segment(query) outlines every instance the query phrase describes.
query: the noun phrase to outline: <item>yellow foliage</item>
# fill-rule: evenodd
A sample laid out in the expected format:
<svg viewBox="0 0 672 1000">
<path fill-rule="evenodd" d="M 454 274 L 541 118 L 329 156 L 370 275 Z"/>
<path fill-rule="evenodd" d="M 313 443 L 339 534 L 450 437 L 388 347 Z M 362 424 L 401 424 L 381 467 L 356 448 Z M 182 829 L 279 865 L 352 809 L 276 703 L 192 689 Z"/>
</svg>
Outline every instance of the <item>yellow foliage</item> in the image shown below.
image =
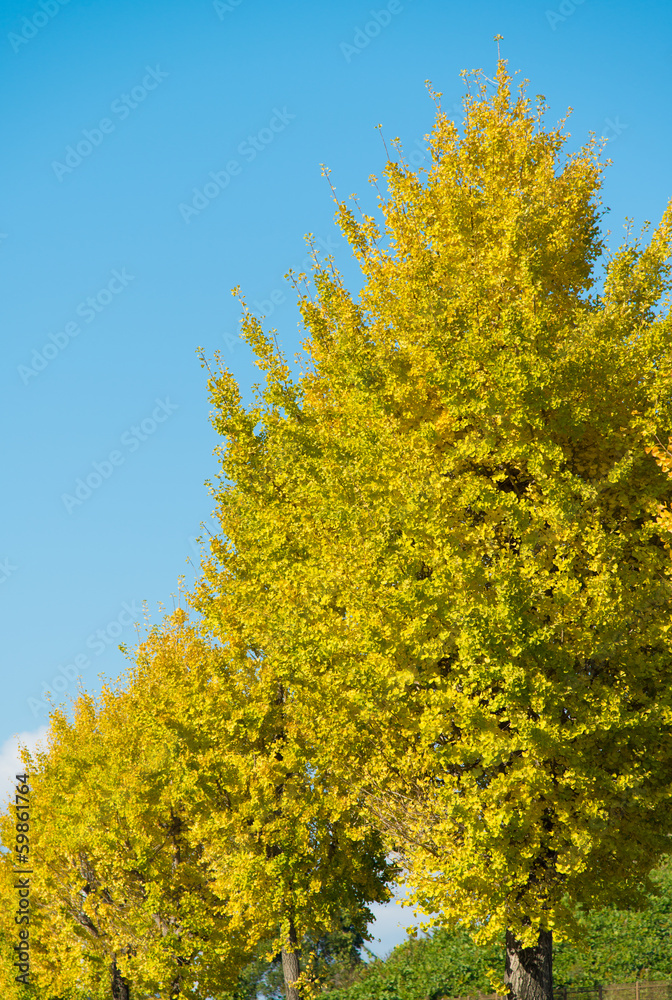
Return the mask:
<svg viewBox="0 0 672 1000">
<path fill-rule="evenodd" d="M 203 637 L 181 608 L 139 646 L 136 665 L 118 688 L 105 687 L 99 702 L 81 695 L 70 722 L 61 711 L 52 713 L 48 751 L 29 764 L 35 821 L 31 838 L 33 930 L 32 974 L 37 985 L 58 994 L 73 990 L 107 997 L 112 959 L 135 990 L 154 996 L 210 997 L 235 988 L 237 976 L 253 957 L 258 942 L 267 940 L 271 957 L 292 940 L 331 931 L 342 911 L 349 910 L 365 932 L 369 901 L 386 899 L 386 864 L 374 837 L 361 827 L 356 811 L 347 803 L 333 811 L 329 797 L 312 784 L 303 748 L 293 740 L 291 710 L 282 688 L 262 661 L 245 651 L 236 656 L 224 635 L 218 642 Z M 2 859 L 0 896 L 11 899 L 9 859 Z M 2 841 L 9 846 L 13 830 L 8 818 L 3 819 Z M 7 906 L 1 930 L 12 938 L 11 915 Z"/>
<path fill-rule="evenodd" d="M 220 369 L 209 381 L 220 435 L 222 482 L 215 490 L 222 530 L 193 601 L 209 626 L 235 633 L 238 648 L 255 650 L 289 694 L 297 728 L 312 735 L 310 762 L 318 779 L 365 804 L 366 821 L 383 832 L 428 919 L 470 926 L 477 939 L 492 939 L 508 927 L 526 946 L 550 928 L 560 937 L 573 933 L 571 909 L 630 899 L 667 845 L 672 828 L 672 663 L 669 637 L 670 561 L 663 539 L 672 484 L 644 449 L 671 426 L 669 312 L 655 309 L 669 292 L 670 208 L 646 247 L 630 240 L 607 263 L 604 292 L 597 294 L 595 267 L 605 247 L 600 232 L 601 152 L 594 141 L 566 156 L 564 126 L 545 128 L 543 99 L 533 109 L 522 86 L 517 95 L 501 60 L 493 96 L 475 79 L 461 129 L 440 110 L 428 140 L 432 161 L 426 172 L 387 162 L 388 199 L 381 201 L 382 226 L 337 202 L 337 219 L 362 269 L 363 288 L 352 298 L 330 257 L 313 269 L 314 293 L 298 296 L 307 335 L 303 376 L 293 383 L 280 352 L 247 313 L 243 330 L 266 377 L 248 411 L 230 373 Z"/>
</svg>

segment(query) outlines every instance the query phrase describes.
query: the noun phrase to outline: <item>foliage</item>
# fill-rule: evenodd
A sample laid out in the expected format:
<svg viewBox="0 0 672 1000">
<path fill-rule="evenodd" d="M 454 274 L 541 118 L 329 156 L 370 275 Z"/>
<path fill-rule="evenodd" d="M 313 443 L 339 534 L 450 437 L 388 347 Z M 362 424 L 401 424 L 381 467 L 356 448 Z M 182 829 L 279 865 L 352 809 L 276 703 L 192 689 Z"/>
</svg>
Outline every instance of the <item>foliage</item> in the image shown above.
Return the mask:
<svg viewBox="0 0 672 1000">
<path fill-rule="evenodd" d="M 479 946 L 474 943 L 465 931 L 450 932 L 438 927 L 429 937 L 406 942 L 394 949 L 386 960 L 373 963 L 365 969 L 359 982 L 349 988 L 328 993 L 324 1000 L 438 1000 L 442 997 L 457 997 L 492 992 L 487 970 L 494 966 L 501 966 L 504 947 L 496 945 Z"/>
<path fill-rule="evenodd" d="M 322 991 L 345 988 L 358 979 L 361 971 L 365 966 L 360 953 L 365 944 L 364 936 L 354 928 L 345 913 L 339 928 L 324 935 L 315 942 L 309 935 L 303 940 L 302 951 L 309 956 L 313 973 Z M 254 1000 L 258 997 L 279 998 L 284 997 L 284 980 L 279 954 L 270 963 L 266 957 L 269 949 L 268 942 L 261 942 L 258 948 L 259 957 L 246 968 L 241 975 L 233 995 L 238 1000 Z"/>
<path fill-rule="evenodd" d="M 576 914 L 582 934 L 577 942 L 562 941 L 554 947 L 554 984 L 556 988 L 627 982 L 637 979 L 672 979 L 672 874 L 668 859 L 652 876 L 657 891 L 649 895 L 642 910 L 607 908 Z M 436 1000 L 441 997 L 460 997 L 492 992 L 487 970 L 503 965 L 503 941 L 483 946 L 476 945 L 465 931 L 448 931 L 439 927 L 429 937 L 410 941 L 395 948 L 385 962 L 379 961 L 363 968 L 359 981 L 351 987 L 328 993 L 324 1000 Z"/>
<path fill-rule="evenodd" d="M 373 836 L 359 830 L 356 813 L 344 807 L 332 818 L 326 796 L 312 782 L 300 748 L 291 741 L 291 720 L 280 688 L 256 658 L 245 655 L 236 663 L 232 651 L 203 638 L 181 610 L 145 640 L 126 684 L 104 688 L 99 703 L 82 694 L 70 722 L 61 710 L 52 714 L 48 750 L 29 763 L 35 820 L 31 836 L 34 939 L 32 970 L 39 985 L 55 991 L 84 990 L 96 997 L 108 995 L 111 960 L 134 988 L 153 995 L 207 997 L 233 986 L 262 939 L 272 956 L 284 946 L 291 926 L 298 948 L 310 932 L 316 940 L 335 929 L 344 910 L 357 933 L 366 935 L 367 899 L 386 899 L 387 865 Z M 9 846 L 13 833 L 10 818 L 3 818 L 3 842 Z"/>
<path fill-rule="evenodd" d="M 244 956 L 245 941 L 216 916 L 217 904 L 201 845 L 194 836 L 188 808 L 194 785 L 194 758 L 184 753 L 188 718 L 189 680 L 203 683 L 194 662 L 191 676 L 184 670 L 183 683 L 161 696 L 148 685 L 127 691 L 104 688 L 99 704 L 84 694 L 76 701 L 72 722 L 60 710 L 52 713 L 48 751 L 29 763 L 34 816 L 31 842 L 33 874 L 31 892 L 34 947 L 31 967 L 37 983 L 58 993 L 76 988 L 101 997 L 109 995 L 110 965 L 115 958 L 120 970 L 130 981 L 155 994 L 170 996 L 198 980 L 202 996 L 230 967 L 236 949 Z M 182 731 L 165 723 L 166 708 L 183 719 Z M 5 823 L 2 837 L 11 835 Z"/>
<path fill-rule="evenodd" d="M 582 936 L 576 943 L 562 942 L 556 948 L 554 954 L 554 979 L 557 985 L 578 986 L 591 986 L 598 983 L 625 982 L 641 979 L 651 980 L 660 979 L 672 980 L 672 881 L 668 865 L 654 875 L 654 883 L 662 884 L 662 896 L 651 895 L 643 909 L 634 910 L 607 908 L 577 914 Z"/>
<path fill-rule="evenodd" d="M 385 228 L 338 203 L 338 220 L 363 271 L 364 287 L 357 301 L 349 295 L 330 257 L 314 265 L 314 292 L 299 295 L 307 336 L 305 373 L 296 382 L 272 338 L 248 311 L 242 329 L 265 376 L 253 406 L 244 408 L 232 373 L 221 367 L 210 374 L 215 426 L 223 438 L 221 483 L 215 488 L 222 527 L 195 602 L 211 628 L 237 631 L 239 644 L 261 655 L 295 700 L 297 724 L 314 734 L 311 765 L 330 786 L 363 795 L 368 822 L 384 831 L 417 901 L 432 920 L 469 929 L 480 942 L 497 941 L 507 927 L 526 945 L 536 944 L 540 930 L 554 930 L 558 939 L 580 933 L 574 908 L 623 904 L 647 889 L 647 874 L 666 849 L 672 826 L 672 712 L 669 551 L 655 513 L 672 495 L 670 483 L 645 449 L 669 427 L 672 413 L 668 300 L 672 208 L 646 245 L 630 238 L 607 262 L 603 293 L 596 293 L 594 269 L 605 247 L 599 232 L 601 167 L 596 141 L 563 158 L 564 128 L 545 129 L 543 98 L 533 112 L 523 89 L 514 97 L 503 61 L 492 97 L 478 79 L 466 100 L 463 133 L 440 111 L 429 139 L 432 163 L 425 176 L 391 160 L 386 169 L 390 197 L 381 204 Z"/>
</svg>

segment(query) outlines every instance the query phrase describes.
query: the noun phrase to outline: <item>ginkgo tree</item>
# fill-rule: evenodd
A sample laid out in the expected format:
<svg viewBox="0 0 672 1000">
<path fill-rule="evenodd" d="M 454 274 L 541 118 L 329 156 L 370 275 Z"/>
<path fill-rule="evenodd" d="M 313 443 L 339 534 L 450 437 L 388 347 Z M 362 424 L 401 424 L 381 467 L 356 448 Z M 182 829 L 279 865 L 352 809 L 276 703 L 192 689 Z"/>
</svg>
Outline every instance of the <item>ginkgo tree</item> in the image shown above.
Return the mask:
<svg viewBox="0 0 672 1000">
<path fill-rule="evenodd" d="M 242 328 L 264 378 L 248 408 L 230 371 L 220 365 L 209 373 L 214 425 L 221 435 L 221 482 L 215 486 L 221 529 L 193 600 L 210 627 L 225 631 L 235 620 L 244 646 L 257 651 L 295 700 L 296 718 L 313 733 L 311 767 L 329 786 L 361 795 L 367 820 L 397 855 L 413 900 L 433 921 L 466 928 L 483 943 L 506 931 L 507 961 L 492 977 L 515 997 L 551 1000 L 552 941 L 576 934 L 573 907 L 633 902 L 672 835 L 672 678 L 670 557 L 657 509 L 672 496 L 672 485 L 646 449 L 670 430 L 672 413 L 670 278 L 671 207 L 649 239 L 631 237 L 609 255 L 601 231 L 602 150 L 596 138 L 567 154 L 565 124 L 546 127 L 544 98 L 533 104 L 499 61 L 493 94 L 479 75 L 468 76 L 462 127 L 437 108 L 427 170 L 409 169 L 400 146 L 385 168 L 389 195 L 380 198 L 382 223 L 337 201 L 337 220 L 362 271 L 362 291 L 353 298 L 330 257 L 315 260 L 311 289 L 296 281 L 306 331 L 303 373 L 295 379 L 273 336 L 244 307 Z"/>
<path fill-rule="evenodd" d="M 127 999 L 139 996 L 207 998 L 235 993 L 239 975 L 264 945 L 267 958 L 281 954 L 288 996 L 315 988 L 309 954 L 300 968 L 301 945 L 341 927 L 343 918 L 362 936 L 371 917 L 368 902 L 387 900 L 390 871 L 378 836 L 360 822 L 355 801 L 338 798 L 306 768 L 306 745 L 292 718 L 291 700 L 263 661 L 237 643 L 235 635 L 204 636 L 180 609 L 140 644 L 134 666 L 116 687 L 105 686 L 99 701 L 82 694 L 70 719 L 62 710 L 52 713 L 47 750 L 27 760 L 35 819 L 31 836 L 32 950 L 31 974 L 36 985 L 50 994 Z M 0 883 L 5 916 L 1 927 L 11 941 L 11 857 L 6 858 Z M 2 841 L 9 846 L 14 832 L 9 817 L 3 818 Z"/>
<path fill-rule="evenodd" d="M 84 694 L 77 699 L 71 719 L 60 709 L 51 714 L 47 750 L 27 759 L 34 819 L 31 831 L 31 981 L 50 995 L 110 997 L 127 1000 L 141 989 L 148 995 L 172 997 L 189 990 L 197 981 L 202 990 L 191 995 L 209 996 L 207 989 L 233 979 L 250 953 L 247 943 L 216 910 L 222 902 L 213 890 L 211 872 L 203 856 L 203 846 L 194 836 L 189 808 L 194 782 L 189 765 L 194 760 L 185 750 L 189 697 L 198 695 L 199 662 L 182 667 L 182 685 L 167 683 L 160 699 L 147 679 L 126 690 L 105 687 L 98 701 Z M 3 842 L 11 844 L 12 823 L 3 816 Z M 166 723 L 177 715 L 185 717 L 182 732 Z"/>
</svg>

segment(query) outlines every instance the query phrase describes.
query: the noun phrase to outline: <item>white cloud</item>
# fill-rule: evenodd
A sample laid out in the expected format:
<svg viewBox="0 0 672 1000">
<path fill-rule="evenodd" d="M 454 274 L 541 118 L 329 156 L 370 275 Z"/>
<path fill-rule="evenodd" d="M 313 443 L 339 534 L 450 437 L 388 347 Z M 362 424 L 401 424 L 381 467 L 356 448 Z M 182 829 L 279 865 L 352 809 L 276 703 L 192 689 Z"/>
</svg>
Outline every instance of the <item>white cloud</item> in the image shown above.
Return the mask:
<svg viewBox="0 0 672 1000">
<path fill-rule="evenodd" d="M 13 789 L 16 783 L 15 774 L 23 772 L 24 766 L 20 758 L 18 748 L 19 744 L 28 746 L 31 751 L 43 740 L 48 730 L 48 726 L 44 725 L 35 730 L 26 731 L 16 734 L 5 741 L 0 748 L 0 811 L 5 811 L 8 798 L 14 795 Z"/>
</svg>

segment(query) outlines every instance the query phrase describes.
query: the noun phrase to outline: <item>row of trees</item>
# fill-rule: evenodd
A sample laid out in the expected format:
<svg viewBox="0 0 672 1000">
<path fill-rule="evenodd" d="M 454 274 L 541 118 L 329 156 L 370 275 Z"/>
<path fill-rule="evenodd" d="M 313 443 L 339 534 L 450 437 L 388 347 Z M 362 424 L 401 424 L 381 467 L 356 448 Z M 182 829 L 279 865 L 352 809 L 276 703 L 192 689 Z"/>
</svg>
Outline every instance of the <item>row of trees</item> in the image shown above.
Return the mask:
<svg viewBox="0 0 672 1000">
<path fill-rule="evenodd" d="M 283 960 L 289 1000 L 310 989 L 310 963 L 298 964 L 301 947 L 346 919 L 363 931 L 369 901 L 385 899 L 391 879 L 403 882 L 431 922 L 460 926 L 482 944 L 507 935 L 502 988 L 523 1000 L 549 1000 L 552 986 L 552 941 L 578 933 L 575 911 L 641 897 L 672 832 L 672 790 L 669 502 L 672 492 L 661 443 L 672 423 L 669 265 L 672 207 L 646 245 L 630 237 L 609 259 L 600 293 L 594 269 L 605 248 L 599 229 L 602 166 L 596 141 L 563 158 L 564 128 L 545 129 L 543 98 L 534 109 L 499 61 L 496 94 L 470 80 L 462 132 L 438 108 L 426 174 L 389 160 L 382 232 L 374 218 L 338 203 L 338 220 L 363 273 L 360 297 L 350 296 L 332 258 L 314 261 L 313 289 L 298 292 L 306 330 L 304 372 L 296 380 L 274 339 L 244 307 L 243 331 L 264 376 L 253 405 L 244 407 L 234 376 L 218 363 L 209 373 L 215 426 L 222 436 L 220 481 L 213 487 L 221 529 L 190 601 L 197 620 L 179 612 L 142 645 L 127 685 L 78 702 L 74 721 L 55 713 L 48 752 L 35 762 L 35 978 L 59 997 L 74 989 L 119 996 L 130 982 L 137 996 L 222 996 L 262 941 Z"/>
<path fill-rule="evenodd" d="M 389 870 L 378 836 L 365 828 L 351 802 L 339 801 L 310 773 L 310 749 L 295 730 L 287 692 L 255 658 L 212 643 L 179 610 L 141 645 L 136 666 L 116 689 L 104 688 L 99 702 L 80 696 L 70 722 L 60 710 L 52 714 L 48 749 L 29 762 L 34 818 L 31 840 L 31 973 L 48 996 L 117 997 L 212 997 L 236 990 L 238 978 L 260 951 L 268 958 L 280 953 L 288 982 L 300 979 L 296 950 L 305 939 L 317 941 L 343 923 L 362 935 L 371 916 L 366 902 L 386 899 Z M 2 888 L 6 956 L 12 953 L 13 857 L 5 857 Z M 14 834 L 13 817 L 3 817 L 3 844 L 11 846 Z M 5 968 L 5 996 L 13 997 L 11 964 Z"/>
</svg>

